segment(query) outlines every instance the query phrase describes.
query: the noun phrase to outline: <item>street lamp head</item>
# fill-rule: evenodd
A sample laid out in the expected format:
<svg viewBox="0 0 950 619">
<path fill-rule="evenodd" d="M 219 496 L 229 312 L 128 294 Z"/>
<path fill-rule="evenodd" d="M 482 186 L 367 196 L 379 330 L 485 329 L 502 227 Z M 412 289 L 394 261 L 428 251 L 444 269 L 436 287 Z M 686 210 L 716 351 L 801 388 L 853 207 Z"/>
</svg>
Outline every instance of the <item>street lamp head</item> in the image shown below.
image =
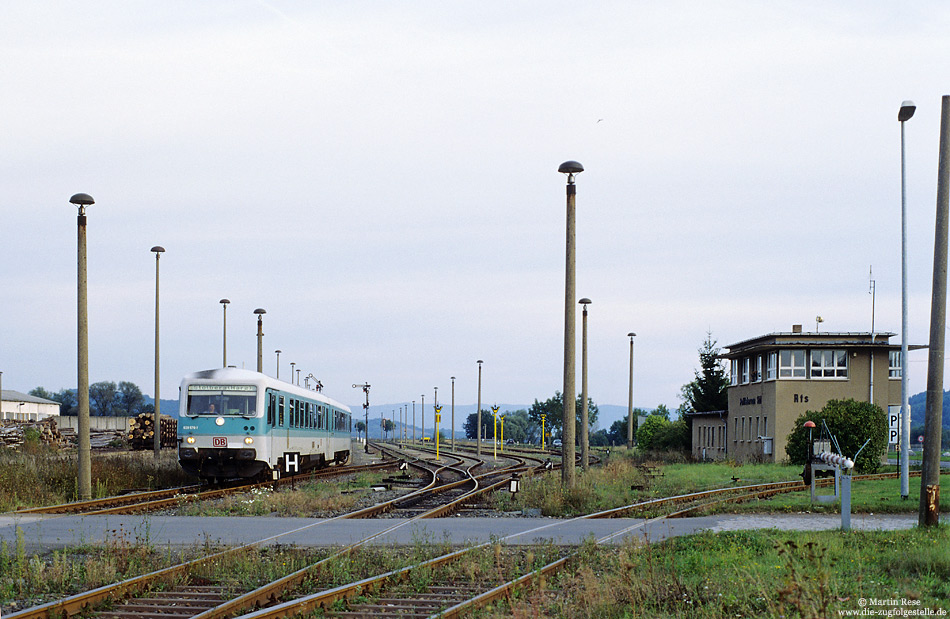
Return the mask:
<svg viewBox="0 0 950 619">
<path fill-rule="evenodd" d="M 586 298 L 582 298 L 577 302 L 585 306 L 593 302 L 590 299 L 585 297 Z"/>
<path fill-rule="evenodd" d="M 812 421 L 809 420 L 804 423 L 804 427 L 809 428 L 815 428 L 816 426 L 816 424 Z"/>
<path fill-rule="evenodd" d="M 899 110 L 898 118 L 899 122 L 903 122 L 910 119 L 915 113 L 916 107 L 913 101 L 907 100 L 903 101 Z"/>
<path fill-rule="evenodd" d="M 83 193 L 76 193 L 70 199 L 70 203 L 71 203 L 79 207 L 79 216 L 85 216 L 85 206 L 94 204 L 94 199 L 89 194 Z"/>
<path fill-rule="evenodd" d="M 280 354 L 282 351 L 279 349 L 275 350 L 276 355 L 277 354 Z"/>
<path fill-rule="evenodd" d="M 574 175 L 585 170 L 580 162 L 573 161 L 567 161 L 561 164 L 558 169 L 559 173 L 564 173 L 568 175 L 567 182 L 568 185 L 574 185 Z"/>
<path fill-rule="evenodd" d="M 568 174 L 576 174 L 584 171 L 583 165 L 576 161 L 571 160 L 563 163 L 558 167 L 558 172 Z"/>
<path fill-rule="evenodd" d="M 627 334 L 627 335 L 632 338 L 636 336 L 636 333 L 632 332 L 631 332 Z"/>
<path fill-rule="evenodd" d="M 223 298 L 218 302 L 224 305 L 226 305 L 230 303 L 230 300 L 226 298 Z"/>
<path fill-rule="evenodd" d="M 477 360 L 477 364 L 481 365 L 482 363 L 483 365 L 483 361 L 481 360 Z"/>
<path fill-rule="evenodd" d="M 90 205 L 94 204 L 94 199 L 89 194 L 83 193 L 78 193 L 73 195 L 70 199 L 70 203 L 81 207 Z"/>
<path fill-rule="evenodd" d="M 150 250 L 151 252 L 155 252 L 157 254 L 166 252 L 165 251 L 165 249 L 161 246 L 153 246 Z"/>
<path fill-rule="evenodd" d="M 266 313 L 266 310 L 262 308 L 258 308 L 254 310 L 253 313 L 258 315 L 262 315 Z"/>
</svg>

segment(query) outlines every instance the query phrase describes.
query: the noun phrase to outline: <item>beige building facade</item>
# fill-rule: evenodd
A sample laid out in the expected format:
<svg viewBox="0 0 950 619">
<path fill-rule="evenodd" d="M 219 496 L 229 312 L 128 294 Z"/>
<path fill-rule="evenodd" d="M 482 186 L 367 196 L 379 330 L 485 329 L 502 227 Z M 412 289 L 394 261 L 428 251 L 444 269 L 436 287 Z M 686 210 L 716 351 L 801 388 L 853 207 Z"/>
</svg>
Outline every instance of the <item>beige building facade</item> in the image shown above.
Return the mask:
<svg viewBox="0 0 950 619">
<path fill-rule="evenodd" d="M 721 356 L 729 362 L 731 384 L 728 389 L 728 411 L 692 414 L 692 453 L 698 459 L 734 459 L 740 461 L 780 462 L 787 459 L 786 449 L 787 439 L 797 418 L 806 411 L 820 410 L 831 399 L 850 399 L 873 402 L 886 412 L 900 406 L 900 346 L 889 342 L 894 333 L 847 332 L 843 333 L 803 333 L 800 325 L 795 325 L 791 332 L 772 333 L 726 346 L 727 352 Z"/>
</svg>

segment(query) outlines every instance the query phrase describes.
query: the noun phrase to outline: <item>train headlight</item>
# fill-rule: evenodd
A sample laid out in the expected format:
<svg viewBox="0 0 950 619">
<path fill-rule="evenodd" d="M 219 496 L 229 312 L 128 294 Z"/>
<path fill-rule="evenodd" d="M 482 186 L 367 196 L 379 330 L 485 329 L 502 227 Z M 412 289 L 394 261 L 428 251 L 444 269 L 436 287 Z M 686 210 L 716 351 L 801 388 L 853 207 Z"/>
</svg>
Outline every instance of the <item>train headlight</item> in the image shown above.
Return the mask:
<svg viewBox="0 0 950 619">
<path fill-rule="evenodd" d="M 253 444 L 254 440 L 253 437 L 248 436 L 244 438 L 244 443 L 248 445 L 249 445 Z"/>
<path fill-rule="evenodd" d="M 187 444 L 194 444 L 196 441 L 195 437 L 191 436 L 187 436 L 185 440 Z"/>
<path fill-rule="evenodd" d="M 222 417 L 217 417 L 215 420 L 216 425 L 221 426 L 223 426 L 225 422 L 224 418 Z"/>
</svg>

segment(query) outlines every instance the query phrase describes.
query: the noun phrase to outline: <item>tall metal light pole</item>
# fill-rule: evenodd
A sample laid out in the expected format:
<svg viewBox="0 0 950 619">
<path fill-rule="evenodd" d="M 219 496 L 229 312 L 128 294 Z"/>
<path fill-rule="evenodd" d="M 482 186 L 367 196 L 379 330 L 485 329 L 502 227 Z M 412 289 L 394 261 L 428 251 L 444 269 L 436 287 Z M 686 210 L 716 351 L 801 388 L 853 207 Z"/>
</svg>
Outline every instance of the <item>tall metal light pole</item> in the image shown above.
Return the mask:
<svg viewBox="0 0 950 619">
<path fill-rule="evenodd" d="M 296 385 L 299 386 L 300 379 L 300 375 L 301 369 L 297 369 L 296 372 Z"/>
<path fill-rule="evenodd" d="M 421 404 L 420 408 L 421 412 L 421 433 L 420 440 L 424 443 L 425 436 L 424 421 L 424 413 L 425 409 L 424 404 L 424 393 L 421 396 Z"/>
<path fill-rule="evenodd" d="M 634 419 L 633 396 L 634 362 L 634 338 L 637 333 L 631 332 L 627 334 L 630 339 L 629 368 L 628 412 L 627 448 L 632 450 L 634 441 Z"/>
<path fill-rule="evenodd" d="M 160 246 L 153 246 L 150 251 L 155 253 L 156 264 L 155 291 L 155 334 L 154 385 L 154 400 L 153 423 L 154 440 L 153 443 L 154 455 L 157 460 L 160 456 L 161 444 L 160 407 L 160 376 L 159 333 L 159 259 L 161 254 L 165 252 L 164 248 Z"/>
<path fill-rule="evenodd" d="M 219 302 L 222 306 L 223 310 L 223 367 L 227 368 L 227 331 L 226 312 L 227 306 L 230 302 L 230 300 L 226 298 L 222 298 Z"/>
<path fill-rule="evenodd" d="M 352 387 L 362 389 L 365 395 L 365 402 L 363 406 L 364 410 L 365 424 L 365 434 L 366 438 L 365 447 L 365 452 L 369 454 L 368 439 L 369 428 L 368 419 L 369 397 L 369 393 L 371 385 L 367 383 L 361 384 L 353 384 Z"/>
<path fill-rule="evenodd" d="M 579 304 L 583 305 L 582 320 L 582 394 L 581 417 L 581 438 L 580 436 L 582 469 L 586 472 L 589 468 L 589 434 L 588 385 L 587 381 L 588 375 L 588 358 L 587 354 L 588 332 L 587 326 L 588 314 L 588 306 L 592 301 L 587 297 L 580 299 Z"/>
<path fill-rule="evenodd" d="M 911 420 L 910 414 L 908 383 L 908 311 L 907 244 L 906 201 L 906 177 L 904 123 L 912 117 L 916 108 L 915 104 L 910 100 L 902 102 L 898 115 L 901 131 L 901 236 L 902 304 L 901 348 L 901 417 L 900 446 L 900 490 L 902 499 L 909 499 L 909 453 Z"/>
<path fill-rule="evenodd" d="M 85 207 L 94 204 L 94 200 L 89 194 L 77 193 L 70 198 L 70 202 L 78 207 L 78 291 L 77 295 L 78 323 L 78 383 L 77 388 L 78 410 L 78 482 L 80 498 L 84 500 L 90 499 L 92 494 L 91 473 L 91 453 L 89 407 L 88 356 L 87 278 L 86 218 Z"/>
<path fill-rule="evenodd" d="M 277 349 L 276 351 L 275 349 L 276 357 L 276 378 L 279 379 L 279 358 L 281 352 L 283 352 L 279 349 Z"/>
<path fill-rule="evenodd" d="M 412 443 L 414 444 L 416 440 L 415 429 L 416 429 L 415 422 L 415 402 L 413 399 L 412 404 Z"/>
<path fill-rule="evenodd" d="M 943 379 L 945 355 L 947 284 L 948 220 L 950 216 L 950 96 L 946 95 L 942 98 L 939 152 L 932 294 L 925 422 L 925 438 L 922 462 L 919 514 L 919 526 L 934 526 L 939 524 L 939 489 L 943 392 Z"/>
<path fill-rule="evenodd" d="M 573 488 L 576 480 L 575 471 L 575 426 L 576 422 L 575 401 L 576 397 L 575 378 L 575 258 L 575 210 L 576 188 L 573 176 L 585 170 L 578 161 L 566 161 L 559 166 L 558 172 L 567 174 L 566 195 L 566 247 L 564 349 L 562 436 L 562 486 Z"/>
<path fill-rule="evenodd" d="M 257 338 L 257 373 L 263 373 L 263 346 L 262 348 L 263 340 L 262 317 L 266 312 L 266 310 L 262 308 L 256 308 L 253 313 L 258 316 L 257 327 L 258 325 Z"/>
<path fill-rule="evenodd" d="M 292 362 L 290 363 L 291 367 L 291 372 L 290 383 L 293 384 L 294 382 L 295 371 L 295 367 L 296 363 Z"/>
<path fill-rule="evenodd" d="M 477 433 L 476 454 L 481 456 L 482 427 L 481 414 L 481 391 L 482 367 L 483 361 L 481 360 L 477 360 L 478 368 L 478 377 L 477 400 Z"/>
<path fill-rule="evenodd" d="M 454 409 L 455 391 L 455 378 L 453 375 L 451 378 L 452 383 L 451 406 L 451 434 L 452 450 L 455 451 Z"/>
</svg>

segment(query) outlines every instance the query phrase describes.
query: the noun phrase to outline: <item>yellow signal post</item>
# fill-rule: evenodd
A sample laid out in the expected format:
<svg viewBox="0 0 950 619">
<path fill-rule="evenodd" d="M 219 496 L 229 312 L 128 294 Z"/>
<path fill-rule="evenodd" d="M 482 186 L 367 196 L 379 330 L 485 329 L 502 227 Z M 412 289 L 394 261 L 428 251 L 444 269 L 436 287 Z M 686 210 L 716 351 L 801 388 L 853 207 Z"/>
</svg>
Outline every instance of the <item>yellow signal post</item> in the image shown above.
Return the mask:
<svg viewBox="0 0 950 619">
<path fill-rule="evenodd" d="M 542 451 L 546 450 L 545 449 L 545 423 L 546 415 L 542 413 L 541 417 L 542 423 Z"/>
<path fill-rule="evenodd" d="M 498 423 L 498 415 L 499 407 L 493 405 L 491 408 L 493 415 L 494 422 L 493 437 L 493 445 L 494 457 L 497 462 L 497 445 Z"/>
<path fill-rule="evenodd" d="M 503 453 L 504 449 L 504 420 L 505 416 L 503 414 L 501 417 L 500 415 L 501 425 L 501 438 L 500 436 L 501 450 Z"/>
<path fill-rule="evenodd" d="M 443 406 L 437 405 L 435 407 L 435 427 L 436 449 L 436 461 L 439 461 L 439 436 L 440 432 L 439 429 L 439 425 L 441 420 L 441 416 L 440 414 Z"/>
</svg>

